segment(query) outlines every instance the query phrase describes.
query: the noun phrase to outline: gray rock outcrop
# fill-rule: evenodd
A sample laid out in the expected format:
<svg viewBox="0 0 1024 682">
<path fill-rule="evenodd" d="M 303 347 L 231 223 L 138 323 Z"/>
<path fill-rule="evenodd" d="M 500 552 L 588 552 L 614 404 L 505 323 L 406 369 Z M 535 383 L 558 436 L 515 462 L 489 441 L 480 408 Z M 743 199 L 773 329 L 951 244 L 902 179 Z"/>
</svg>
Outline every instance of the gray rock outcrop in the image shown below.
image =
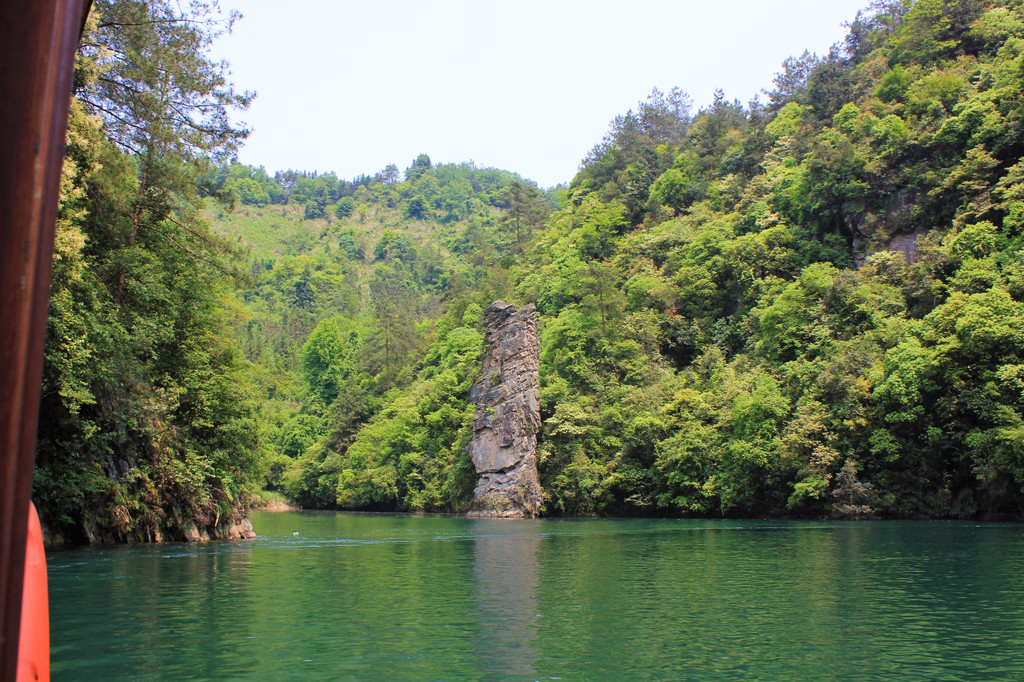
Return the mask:
<svg viewBox="0 0 1024 682">
<path fill-rule="evenodd" d="M 212 540 L 243 540 L 256 538 L 251 522 L 241 511 L 227 516 L 218 516 L 206 525 L 198 525 L 195 519 L 189 517 L 181 518 L 176 516 L 165 518 L 164 522 L 148 528 L 136 528 L 129 532 L 116 534 L 108 528 L 104 528 L 88 522 L 77 529 L 61 530 L 43 526 L 44 545 L 48 547 L 61 547 L 82 544 L 94 544 L 186 542 L 208 542 Z"/>
<path fill-rule="evenodd" d="M 540 426 L 539 391 L 539 344 L 536 309 L 532 305 L 519 309 L 502 301 L 496 301 L 485 310 L 486 346 L 482 376 L 469 396 L 476 406 L 469 452 L 480 479 L 474 491 L 475 500 L 468 516 L 516 518 L 537 516 L 542 500 L 536 463 L 537 436 Z"/>
<path fill-rule="evenodd" d="M 852 236 L 853 257 L 855 266 L 860 269 L 865 263 L 868 256 L 880 251 L 901 252 L 908 264 L 917 260 L 917 238 L 927 231 L 913 225 L 913 213 L 917 205 L 915 195 L 906 189 L 893 193 L 886 204 L 879 210 L 870 210 L 863 205 L 858 205 L 854 202 L 844 206 L 843 222 Z"/>
</svg>

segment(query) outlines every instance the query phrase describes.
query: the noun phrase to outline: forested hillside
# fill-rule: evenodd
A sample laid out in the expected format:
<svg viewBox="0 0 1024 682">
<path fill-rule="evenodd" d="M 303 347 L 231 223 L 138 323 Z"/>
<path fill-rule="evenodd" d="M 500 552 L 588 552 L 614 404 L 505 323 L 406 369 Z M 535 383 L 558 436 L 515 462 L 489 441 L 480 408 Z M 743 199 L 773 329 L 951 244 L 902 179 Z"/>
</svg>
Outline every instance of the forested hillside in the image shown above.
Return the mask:
<svg viewBox="0 0 1024 682">
<path fill-rule="evenodd" d="M 852 22 L 846 43 L 825 57 L 787 60 L 765 105 L 744 106 L 717 96 L 713 105 L 690 116 L 682 97 L 656 98 L 617 120 L 571 184 L 570 206 L 555 216 L 511 274 L 519 298 L 536 302 L 543 315 L 542 397 L 545 414 L 541 464 L 550 512 L 950 517 L 1020 513 L 1024 432 L 1022 427 L 1024 316 L 1021 241 L 1022 63 L 1024 12 L 1017 2 L 919 0 L 879 3 Z"/>
<path fill-rule="evenodd" d="M 512 293 L 507 271 L 565 191 L 541 192 L 534 184 L 508 172 L 462 164 L 434 164 L 422 153 L 401 174 L 395 166 L 348 183 L 332 175 L 279 173 L 272 179 L 261 169 L 235 165 L 220 168 L 213 181 L 235 195 L 235 209 L 210 208 L 214 229 L 235 237 L 252 250 L 251 288 L 238 292 L 235 302 L 235 336 L 246 357 L 260 369 L 266 406 L 263 439 L 268 467 L 264 485 L 301 504 L 317 507 L 352 506 L 357 508 L 455 510 L 467 508 L 475 476 L 466 451 L 472 412 L 467 391 L 479 373 L 482 309 L 495 298 Z"/>
<path fill-rule="evenodd" d="M 60 200 L 33 495 L 47 526 L 71 540 L 144 540 L 196 538 L 203 533 L 224 534 L 250 504 L 263 470 L 257 438 L 260 404 L 252 370 L 226 332 L 220 298 L 244 278 L 242 253 L 211 233 L 199 213 L 209 192 L 199 179 L 214 160 L 231 158 L 248 131 L 228 120 L 230 108 L 244 108 L 250 95 L 236 93 L 219 68 L 204 56 L 211 38 L 231 23 L 199 7 L 183 18 L 176 3 L 146 3 L 136 0 L 96 0 L 77 59 Z"/>
<path fill-rule="evenodd" d="M 695 112 L 685 92 L 657 92 L 615 120 L 567 186 L 546 191 L 514 173 L 462 164 L 433 164 L 427 155 L 350 181 L 312 172 L 267 173 L 229 160 L 244 131 L 229 125 L 225 107 L 246 103 L 202 57 L 203 29 L 171 22 L 174 39 L 194 46 L 193 78 L 173 81 L 201 111 L 220 114 L 198 126 L 166 97 L 166 82 L 150 83 L 127 53 L 160 60 L 171 34 L 128 31 L 127 13 L 146 11 L 142 2 L 104 1 L 80 60 L 59 228 L 35 497 L 53 525 L 121 539 L 170 535 L 186 521 L 208 528 L 269 493 L 319 508 L 462 511 L 470 505 L 475 477 L 466 451 L 472 414 L 467 394 L 479 371 L 482 309 L 496 298 L 536 305 L 540 315 L 542 420 L 539 461 L 546 513 L 839 517 L 1016 517 L 1024 513 L 1024 90 L 1024 7 L 1015 0 L 878 1 L 851 21 L 847 40 L 822 57 L 807 54 L 785 61 L 767 97 L 744 104 L 717 92 L 713 104 Z"/>
</svg>

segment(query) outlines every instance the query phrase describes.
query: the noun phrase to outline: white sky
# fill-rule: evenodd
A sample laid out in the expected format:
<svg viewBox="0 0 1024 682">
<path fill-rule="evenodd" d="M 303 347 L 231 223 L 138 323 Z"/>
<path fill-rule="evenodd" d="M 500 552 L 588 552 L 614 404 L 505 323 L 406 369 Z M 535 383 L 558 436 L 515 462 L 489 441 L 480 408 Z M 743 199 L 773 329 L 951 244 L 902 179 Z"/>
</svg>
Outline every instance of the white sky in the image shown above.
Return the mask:
<svg viewBox="0 0 1024 682">
<path fill-rule="evenodd" d="M 281 0 L 220 0 L 223 8 L 240 10 L 245 18 L 215 45 L 214 57 L 229 60 L 235 86 L 259 93 L 251 108 L 237 117 L 255 129 L 239 156 L 243 163 L 265 166 L 269 172 L 286 169 L 336 171 L 342 179 L 376 172 L 393 162 L 403 171 L 419 153 L 428 153 L 434 163 L 471 161 L 516 172 L 546 187 L 571 180 L 584 156 L 607 132 L 609 122 L 644 99 L 655 86 L 665 92 L 676 85 L 693 97 L 696 108 L 710 104 L 716 87 L 745 103 L 769 87 L 784 58 L 807 51 L 823 54 L 846 34 L 844 27 L 869 0 Z"/>
</svg>

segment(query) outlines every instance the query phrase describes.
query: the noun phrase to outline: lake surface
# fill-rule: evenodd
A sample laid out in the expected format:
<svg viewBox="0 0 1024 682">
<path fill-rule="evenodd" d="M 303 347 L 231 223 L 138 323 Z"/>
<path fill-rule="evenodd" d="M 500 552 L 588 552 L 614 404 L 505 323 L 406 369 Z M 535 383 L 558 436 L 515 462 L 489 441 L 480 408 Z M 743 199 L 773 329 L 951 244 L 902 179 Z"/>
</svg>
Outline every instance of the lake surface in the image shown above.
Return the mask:
<svg viewBox="0 0 1024 682">
<path fill-rule="evenodd" d="M 1024 526 L 1014 524 L 656 520 L 475 520 L 453 517 L 296 512 L 260 513 L 251 518 L 259 538 L 251 541 L 60 550 L 48 553 L 54 680 L 277 679 L 330 680 L 868 679 L 891 680 L 1024 679 Z"/>
</svg>

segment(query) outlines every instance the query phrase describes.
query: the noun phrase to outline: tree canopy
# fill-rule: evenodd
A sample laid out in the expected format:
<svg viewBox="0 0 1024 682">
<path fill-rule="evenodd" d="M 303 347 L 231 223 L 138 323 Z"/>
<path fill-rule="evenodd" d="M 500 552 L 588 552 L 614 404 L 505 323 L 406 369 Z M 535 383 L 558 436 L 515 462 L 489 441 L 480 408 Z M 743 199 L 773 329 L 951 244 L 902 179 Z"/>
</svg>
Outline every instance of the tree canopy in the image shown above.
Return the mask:
<svg viewBox="0 0 1024 682">
<path fill-rule="evenodd" d="M 721 91 L 701 110 L 680 90 L 657 92 L 615 120 L 568 185 L 545 190 L 511 172 L 466 164 L 434 164 L 427 154 L 350 180 L 304 170 L 270 173 L 229 159 L 245 132 L 228 114 L 247 102 L 202 55 L 209 36 L 225 27 L 197 6 L 194 23 L 179 26 L 177 5 L 103 2 L 80 60 L 61 204 L 36 493 L 52 522 L 100 537 L 145 537 L 239 513 L 255 495 L 278 495 L 317 508 L 463 511 L 471 501 L 475 477 L 467 452 L 473 414 L 467 395 L 479 372 L 483 309 L 496 298 L 537 305 L 541 331 L 541 412 L 538 460 L 547 514 L 944 518 L 1019 518 L 1024 495 L 1024 227 L 1023 8 L 1010 0 L 877 1 L 851 21 L 847 38 L 823 56 L 804 54 L 784 61 L 765 102 L 729 100 Z M 171 48 L 188 54 L 159 76 Z"/>
</svg>

